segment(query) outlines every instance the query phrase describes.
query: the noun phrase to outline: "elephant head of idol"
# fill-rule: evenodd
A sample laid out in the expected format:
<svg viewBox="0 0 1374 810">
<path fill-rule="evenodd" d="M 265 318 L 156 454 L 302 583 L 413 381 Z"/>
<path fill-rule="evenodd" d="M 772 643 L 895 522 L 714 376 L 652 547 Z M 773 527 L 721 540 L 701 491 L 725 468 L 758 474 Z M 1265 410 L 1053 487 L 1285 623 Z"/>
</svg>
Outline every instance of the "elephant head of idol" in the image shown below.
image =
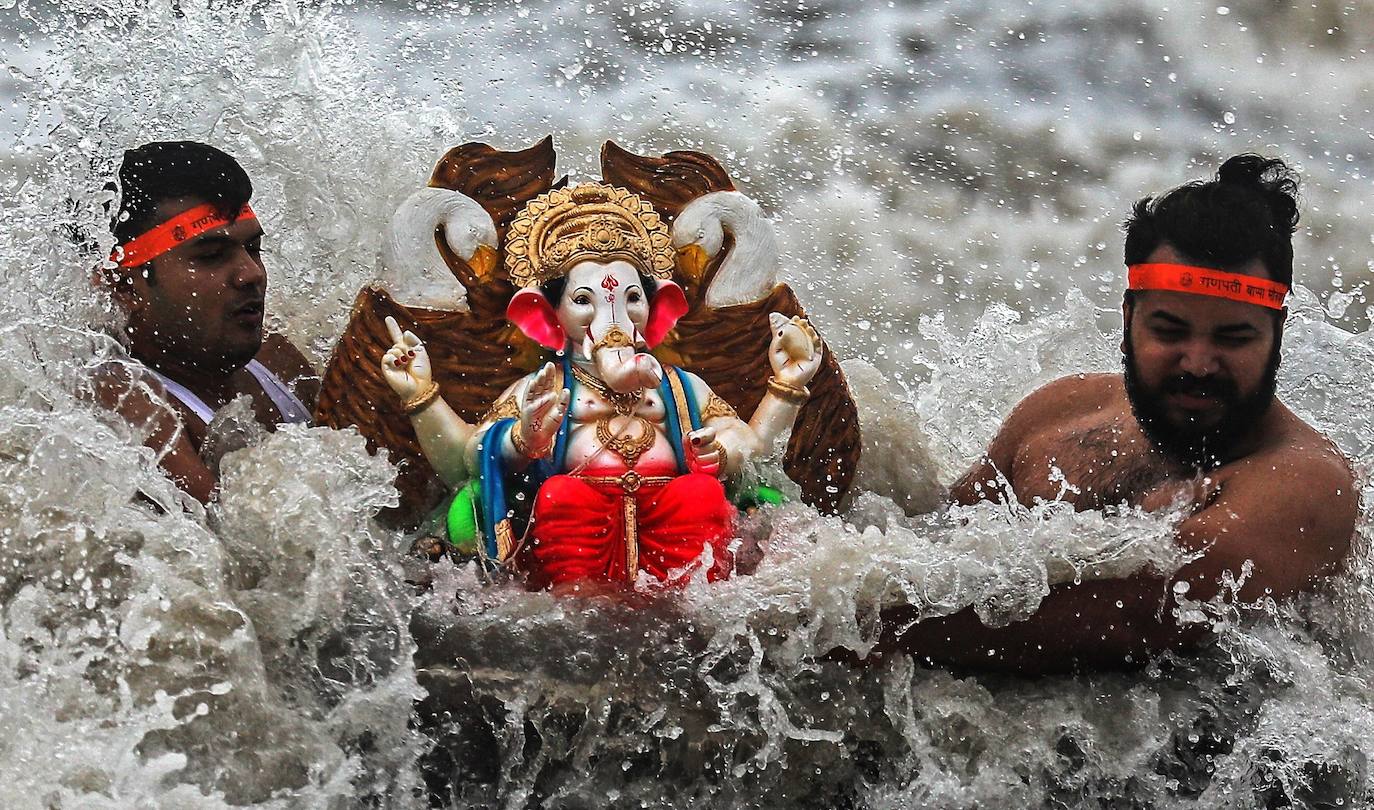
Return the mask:
<svg viewBox="0 0 1374 810">
<path fill-rule="evenodd" d="M 671 233 L 650 204 L 629 191 L 608 185 L 590 183 L 548 192 L 531 201 L 513 221 L 505 245 L 505 263 L 511 281 L 519 288 L 507 307 L 507 317 L 529 337 L 547 348 L 566 351 L 592 361 L 595 374 L 613 391 L 630 392 L 657 385 L 663 376 L 660 364 L 647 350 L 655 347 L 689 309 L 683 291 L 672 279 L 675 256 Z"/>
</svg>

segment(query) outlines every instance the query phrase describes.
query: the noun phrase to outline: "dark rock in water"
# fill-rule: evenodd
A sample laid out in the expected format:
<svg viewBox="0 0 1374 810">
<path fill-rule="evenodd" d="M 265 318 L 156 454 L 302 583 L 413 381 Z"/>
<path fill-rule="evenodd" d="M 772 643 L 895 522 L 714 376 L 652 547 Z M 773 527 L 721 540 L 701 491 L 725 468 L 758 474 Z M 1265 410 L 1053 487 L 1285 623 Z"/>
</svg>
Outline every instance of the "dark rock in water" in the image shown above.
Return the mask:
<svg viewBox="0 0 1374 810">
<path fill-rule="evenodd" d="M 666 600 L 639 607 L 602 600 L 568 600 L 558 607 L 565 613 L 595 614 L 600 634 L 563 626 L 539 616 L 511 624 L 466 615 L 435 624 L 421 618 L 411 626 L 420 642 L 419 679 L 430 695 L 416 707 L 420 725 L 433 743 L 422 764 L 432 801 L 439 806 L 615 807 L 692 806 L 860 807 L 863 784 L 890 775 L 892 758 L 886 755 L 899 743 L 882 724 L 861 723 L 855 707 L 882 701 L 872 677 L 853 683 L 846 666 L 819 663 L 793 675 L 785 718 L 770 691 L 749 683 L 761 666 L 760 651 L 746 644 L 723 650 L 708 650 L 706 638 Z M 779 738 L 783 723 L 827 728 L 808 739 Z M 836 690 L 853 692 L 841 701 Z M 855 687 L 874 693 L 861 698 Z"/>
<path fill-rule="evenodd" d="M 1342 752 L 1342 761 L 1336 762 L 1306 760 L 1295 764 L 1282 750 L 1267 748 L 1250 773 L 1256 805 L 1265 808 L 1309 808 L 1324 810 L 1340 808 L 1368 807 L 1374 797 L 1365 792 L 1368 767 L 1367 757 L 1359 750 L 1347 749 Z"/>
</svg>

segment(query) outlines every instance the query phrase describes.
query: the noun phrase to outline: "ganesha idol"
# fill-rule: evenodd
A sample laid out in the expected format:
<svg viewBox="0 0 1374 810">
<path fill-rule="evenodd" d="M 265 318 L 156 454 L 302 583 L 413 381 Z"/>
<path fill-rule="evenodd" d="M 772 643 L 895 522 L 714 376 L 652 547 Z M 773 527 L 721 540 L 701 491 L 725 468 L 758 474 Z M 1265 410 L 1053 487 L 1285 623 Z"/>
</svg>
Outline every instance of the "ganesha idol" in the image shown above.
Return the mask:
<svg viewBox="0 0 1374 810">
<path fill-rule="evenodd" d="M 330 424 L 355 424 L 373 441 L 400 456 L 406 512 L 415 516 L 431 505 L 432 488 L 403 480 L 423 461 L 449 492 L 443 531 L 450 552 L 474 551 L 487 566 L 514 570 L 532 590 L 594 583 L 670 582 L 702 568 L 712 581 L 731 574 L 738 502 L 758 502 L 757 488 L 740 486 L 741 473 L 791 431 L 786 468 L 804 497 L 822 508 L 837 509 L 858 458 L 857 422 L 841 372 L 789 289 L 775 283 L 776 239 L 756 203 L 734 190 L 721 166 L 704 154 L 679 152 L 659 158 L 640 158 L 608 143 L 602 152 L 604 182 L 554 183 L 551 140 L 508 154 L 477 143 L 454 149 L 440 163 L 429 187 L 405 201 L 394 219 L 384 258 L 391 289 L 364 289 L 326 377 L 319 414 Z M 799 423 L 798 413 L 818 404 L 809 423 Z"/>
</svg>

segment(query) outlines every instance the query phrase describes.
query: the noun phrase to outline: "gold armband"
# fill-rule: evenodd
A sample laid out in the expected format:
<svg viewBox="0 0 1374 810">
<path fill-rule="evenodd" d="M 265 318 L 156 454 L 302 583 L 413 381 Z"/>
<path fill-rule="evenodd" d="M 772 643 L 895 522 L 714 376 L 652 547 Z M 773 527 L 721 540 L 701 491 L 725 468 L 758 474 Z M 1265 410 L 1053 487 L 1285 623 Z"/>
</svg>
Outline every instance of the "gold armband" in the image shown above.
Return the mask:
<svg viewBox="0 0 1374 810">
<path fill-rule="evenodd" d="M 496 402 L 481 419 L 478 424 L 496 421 L 503 418 L 511 418 L 518 417 L 519 413 L 518 405 L 514 396 L 510 395 Z"/>
<path fill-rule="evenodd" d="M 411 399 L 405 401 L 403 405 L 403 410 L 406 415 L 412 416 L 425 408 L 433 402 L 439 396 L 440 390 L 438 384 L 431 381 L 427 387 Z"/>
<path fill-rule="evenodd" d="M 737 413 L 733 407 L 713 392 L 708 395 L 706 406 L 702 410 L 700 419 L 704 422 L 720 417 L 738 418 Z"/>
<path fill-rule="evenodd" d="M 768 379 L 767 388 L 769 392 L 786 403 L 801 406 L 811 397 L 808 388 L 795 386 L 777 379 L 775 376 Z"/>
</svg>

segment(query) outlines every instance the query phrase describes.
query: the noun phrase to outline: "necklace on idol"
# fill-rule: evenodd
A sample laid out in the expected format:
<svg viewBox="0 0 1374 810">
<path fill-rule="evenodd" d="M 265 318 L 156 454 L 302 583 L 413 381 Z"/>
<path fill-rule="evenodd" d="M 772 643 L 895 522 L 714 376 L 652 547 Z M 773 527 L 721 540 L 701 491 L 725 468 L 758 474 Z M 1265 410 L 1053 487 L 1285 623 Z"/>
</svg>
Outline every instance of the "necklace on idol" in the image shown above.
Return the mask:
<svg viewBox="0 0 1374 810">
<path fill-rule="evenodd" d="M 601 380 L 581 368 L 574 362 L 571 366 L 574 377 L 582 384 L 593 390 L 609 403 L 617 415 L 624 416 L 631 415 L 642 398 L 644 393 L 643 389 L 627 392 L 618 392 L 613 390 Z"/>
<path fill-rule="evenodd" d="M 639 436 L 619 435 L 613 434 L 610 427 L 610 419 L 604 417 L 595 422 L 596 437 L 603 447 L 610 450 L 621 458 L 628 468 L 633 468 L 639 459 L 653 444 L 656 438 L 656 432 L 652 423 L 643 417 L 635 415 L 634 420 L 639 426 L 640 432 Z"/>
</svg>

